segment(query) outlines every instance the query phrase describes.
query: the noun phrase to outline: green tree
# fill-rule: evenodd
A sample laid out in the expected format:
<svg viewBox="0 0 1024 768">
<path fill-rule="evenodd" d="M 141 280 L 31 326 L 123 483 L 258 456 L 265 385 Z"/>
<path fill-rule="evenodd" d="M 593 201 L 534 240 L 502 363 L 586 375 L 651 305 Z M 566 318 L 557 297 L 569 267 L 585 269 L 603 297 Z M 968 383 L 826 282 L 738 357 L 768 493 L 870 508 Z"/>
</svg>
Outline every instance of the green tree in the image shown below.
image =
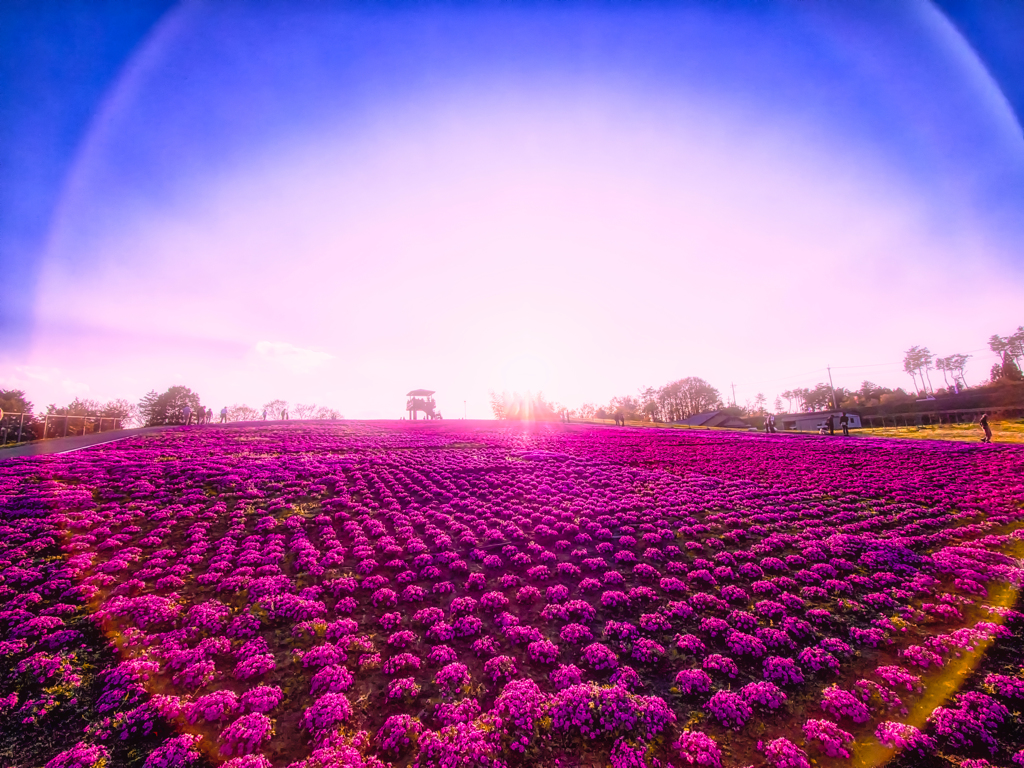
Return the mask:
<svg viewBox="0 0 1024 768">
<path fill-rule="evenodd" d="M 934 357 L 928 348 L 915 345 L 905 352 L 903 364 L 904 371 L 911 376 L 919 393 L 923 392 L 928 395 L 931 377 L 927 377 L 927 371 L 931 368 Z M 918 377 L 920 377 L 920 386 L 918 386 Z"/>
<path fill-rule="evenodd" d="M 26 394 L 23 390 L 9 389 L 0 389 L 0 409 L 5 413 L 18 413 L 33 414 L 33 403 L 27 399 Z"/>
<path fill-rule="evenodd" d="M 28 400 L 24 391 L 12 389 L 0 389 L 0 411 L 4 412 L 0 422 L 0 427 L 6 428 L 5 438 L 11 440 L 17 440 L 19 431 L 23 439 L 31 439 L 35 432 L 36 421 L 33 412 L 33 403 Z M 24 418 L 13 414 L 25 414 Z"/>
<path fill-rule="evenodd" d="M 147 394 L 139 403 L 139 415 L 145 426 L 184 424 L 185 420 L 183 410 L 187 404 L 196 415 L 202 407 L 199 395 L 195 393 L 186 386 L 173 386 L 158 396 L 154 390 Z"/>
<path fill-rule="evenodd" d="M 138 406 L 124 399 L 115 399 L 103 404 L 98 415 L 105 418 L 113 418 L 118 420 L 122 427 L 128 427 L 140 425 Z"/>
</svg>

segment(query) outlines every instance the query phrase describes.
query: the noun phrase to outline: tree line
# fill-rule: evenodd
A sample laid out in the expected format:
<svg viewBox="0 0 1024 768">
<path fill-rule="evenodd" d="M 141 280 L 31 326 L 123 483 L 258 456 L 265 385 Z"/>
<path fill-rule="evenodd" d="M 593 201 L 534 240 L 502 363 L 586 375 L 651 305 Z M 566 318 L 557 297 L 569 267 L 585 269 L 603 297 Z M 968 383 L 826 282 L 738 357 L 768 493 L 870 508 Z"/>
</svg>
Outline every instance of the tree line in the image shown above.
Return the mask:
<svg viewBox="0 0 1024 768">
<path fill-rule="evenodd" d="M 609 419 L 617 417 L 633 421 L 642 420 L 664 422 L 677 421 L 696 414 L 722 408 L 720 392 L 700 377 L 686 377 L 657 388 L 649 387 L 642 389 L 637 396 L 613 397 L 607 405 L 584 404 L 576 408 L 569 408 L 546 400 L 543 394 L 490 392 L 490 402 L 493 415 L 496 419 L 519 420 L 556 420 L 560 418 L 593 419 Z"/>
<path fill-rule="evenodd" d="M 77 397 L 65 407 L 50 403 L 42 413 L 36 413 L 34 404 L 22 389 L 0 389 L 0 408 L 4 415 L 0 428 L 0 443 L 15 440 L 20 429 L 23 439 L 41 439 L 48 417 L 68 417 L 74 425 L 70 434 L 82 434 L 100 430 L 99 419 L 110 419 L 123 428 L 171 425 L 181 425 L 186 422 L 185 407 L 189 407 L 192 421 L 209 410 L 197 393 L 185 386 L 177 385 L 161 393 L 151 390 L 137 404 L 121 398 L 102 403 L 92 399 Z M 286 400 L 276 399 L 265 403 L 260 410 L 241 403 L 226 408 L 226 421 L 244 421 L 290 419 L 313 420 L 331 420 L 343 418 L 336 409 L 312 404 L 298 404 L 290 407 Z M 211 421 L 220 421 L 220 411 L 211 415 Z M 103 430 L 112 429 L 110 423 L 104 423 Z"/>
<path fill-rule="evenodd" d="M 1024 326 L 1020 326 L 1008 336 L 992 335 L 988 342 L 989 349 L 1001 358 L 991 367 L 988 380 L 970 387 L 965 377 L 965 368 L 972 355 L 960 353 L 941 356 L 933 354 L 926 346 L 914 345 L 904 353 L 903 370 L 912 378 L 913 386 L 909 392 L 901 387 L 890 388 L 865 380 L 857 390 L 834 386 L 828 382 L 820 382 L 812 387 L 798 387 L 781 392 L 772 405 L 772 413 L 811 412 L 906 405 L 924 397 L 961 393 L 965 391 L 980 392 L 980 388 L 1007 382 L 1024 382 L 1021 370 L 1024 359 Z M 742 404 L 725 405 L 718 389 L 699 377 L 684 377 L 660 387 L 644 387 L 635 395 L 613 397 L 606 405 L 587 403 L 571 409 L 546 400 L 542 394 L 491 393 L 491 408 L 495 418 L 549 420 L 568 417 L 582 419 L 609 419 L 620 417 L 632 421 L 674 422 L 705 412 L 722 410 L 740 417 L 762 417 L 769 412 L 766 397 L 761 393 Z"/>
</svg>

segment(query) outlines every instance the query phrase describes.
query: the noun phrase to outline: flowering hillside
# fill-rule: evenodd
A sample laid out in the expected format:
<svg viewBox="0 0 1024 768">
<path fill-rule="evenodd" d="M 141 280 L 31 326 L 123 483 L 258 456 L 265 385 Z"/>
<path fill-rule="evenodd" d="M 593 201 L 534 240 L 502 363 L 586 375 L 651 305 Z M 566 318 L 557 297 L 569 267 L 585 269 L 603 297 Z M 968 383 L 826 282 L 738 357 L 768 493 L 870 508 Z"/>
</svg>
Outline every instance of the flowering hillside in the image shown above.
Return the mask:
<svg viewBox="0 0 1024 768">
<path fill-rule="evenodd" d="M 920 765 L 1024 765 L 1022 621 L 1017 591 L 1024 579 L 1024 451 L 1014 447 L 546 425 L 448 424 L 342 424 L 180 429 L 64 455 L 0 463 L 0 765 L 61 767 L 219 765 L 233 768 L 371 766 L 701 766 Z"/>
</svg>

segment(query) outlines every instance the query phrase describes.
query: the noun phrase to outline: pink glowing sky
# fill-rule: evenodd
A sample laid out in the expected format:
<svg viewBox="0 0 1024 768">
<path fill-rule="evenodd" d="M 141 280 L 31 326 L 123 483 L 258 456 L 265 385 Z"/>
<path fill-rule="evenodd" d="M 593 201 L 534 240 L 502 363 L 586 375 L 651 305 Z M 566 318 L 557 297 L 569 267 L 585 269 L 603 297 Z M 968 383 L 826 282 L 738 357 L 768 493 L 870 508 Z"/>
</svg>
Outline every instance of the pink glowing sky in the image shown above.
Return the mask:
<svg viewBox="0 0 1024 768">
<path fill-rule="evenodd" d="M 679 10 L 673 19 L 694 39 L 708 35 L 725 43 L 679 54 L 686 66 L 670 78 L 630 64 L 648 44 L 641 34 L 623 51 L 581 58 L 545 54 L 545 19 L 521 19 L 523 42 L 505 52 L 452 54 L 412 84 L 385 75 L 420 66 L 375 48 L 341 77 L 339 62 L 317 59 L 314 52 L 343 47 L 323 19 L 300 18 L 282 35 L 274 19 L 255 18 L 233 46 L 208 47 L 226 20 L 196 4 L 162 22 L 111 94 L 76 160 L 45 248 L 31 343 L 5 361 L 3 384 L 24 387 L 39 406 L 81 395 L 104 400 L 185 383 L 213 406 L 283 400 L 331 405 L 350 418 L 399 418 L 409 388 L 434 388 L 445 416 L 488 417 L 488 390 L 531 390 L 572 408 L 695 374 L 741 402 L 824 380 L 830 363 L 836 385 L 857 387 L 862 380 L 910 387 L 899 361 L 909 345 L 925 344 L 938 354 L 973 352 L 967 381 L 980 382 L 992 363 L 984 341 L 1024 323 L 1018 222 L 989 200 L 1024 177 L 1024 142 L 1013 114 L 940 17 L 863 20 L 809 15 L 801 34 L 827 52 L 779 61 L 794 33 L 777 29 L 751 46 L 753 20 Z M 463 22 L 480 34 L 509 21 L 486 16 L 452 21 L 397 16 L 360 21 L 409 57 L 408 38 L 457 36 Z M 266 103 L 293 99 L 290 115 L 263 131 Z M 837 94 L 822 96 L 836 72 L 807 73 L 814 56 L 838 63 Z M 934 74 L 907 66 L 923 49 L 943 66 Z M 774 93 L 736 84 L 761 68 Z M 646 19 L 644 35 L 657 35 L 658 19 Z M 882 56 L 874 46 L 897 42 L 902 46 Z M 881 82 L 886 96 L 861 102 Z"/>
</svg>

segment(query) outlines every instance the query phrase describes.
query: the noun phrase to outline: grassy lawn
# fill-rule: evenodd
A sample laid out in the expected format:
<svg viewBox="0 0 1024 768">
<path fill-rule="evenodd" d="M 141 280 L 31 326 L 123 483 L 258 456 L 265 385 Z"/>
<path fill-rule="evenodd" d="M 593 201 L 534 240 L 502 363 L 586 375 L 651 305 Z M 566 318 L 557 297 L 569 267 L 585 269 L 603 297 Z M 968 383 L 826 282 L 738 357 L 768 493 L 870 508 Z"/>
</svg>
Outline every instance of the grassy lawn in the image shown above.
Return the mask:
<svg viewBox="0 0 1024 768">
<path fill-rule="evenodd" d="M 866 428 L 855 430 L 853 434 L 886 437 L 897 437 L 917 439 L 950 440 L 965 442 L 980 442 L 983 435 L 981 427 L 976 424 L 945 424 L 919 426 Z M 993 443 L 1017 443 L 1024 444 L 1024 420 L 1012 420 L 1008 421 L 989 421 L 993 434 Z"/>
</svg>

